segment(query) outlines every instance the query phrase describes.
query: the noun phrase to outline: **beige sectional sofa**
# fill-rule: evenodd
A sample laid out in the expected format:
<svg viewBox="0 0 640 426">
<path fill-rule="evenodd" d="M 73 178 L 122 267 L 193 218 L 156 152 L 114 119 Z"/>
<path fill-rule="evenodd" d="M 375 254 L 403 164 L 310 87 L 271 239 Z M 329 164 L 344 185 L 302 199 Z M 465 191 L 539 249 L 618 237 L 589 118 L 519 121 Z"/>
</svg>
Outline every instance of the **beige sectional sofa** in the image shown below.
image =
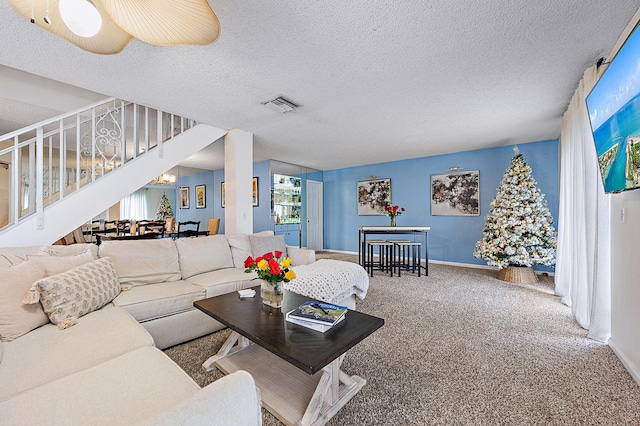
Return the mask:
<svg viewBox="0 0 640 426">
<path fill-rule="evenodd" d="M 254 235 L 219 235 L 195 238 L 115 241 L 105 241 L 99 247 L 98 256 L 111 258 L 122 285 L 130 286 L 130 290 L 121 292 L 113 301 L 114 305 L 126 309 L 153 337 L 156 347 L 163 349 L 205 335 L 223 328 L 222 324 L 193 307 L 193 302 L 207 297 L 211 297 L 258 285 L 255 275 L 244 273 L 244 261 L 252 252 L 251 240 L 260 238 L 263 244 L 287 253 L 296 265 L 315 262 L 315 253 L 311 250 L 285 246 L 283 238 L 268 231 Z"/>
<path fill-rule="evenodd" d="M 244 273 L 243 263 L 247 256 L 264 253 L 264 249 L 285 251 L 283 239 L 268 232 L 255 235 L 216 236 L 170 240 L 104 241 L 100 247 L 90 244 L 0 249 L 0 277 L 0 417 L 5 424 L 176 424 L 252 425 L 261 423 L 259 392 L 249 374 L 240 372 L 225 377 L 202 389 L 160 350 L 220 329 L 222 325 L 194 308 L 193 301 L 257 285 L 250 274 Z M 57 326 L 49 322 L 41 309 L 51 309 L 49 299 L 23 306 L 22 295 L 28 294 L 34 277 L 44 284 L 39 297 L 46 297 L 46 282 L 55 287 L 59 274 L 72 274 L 81 269 L 90 270 L 97 263 L 105 264 L 117 274 L 117 296 L 103 306 L 99 294 L 86 292 L 86 298 L 100 306 L 86 313 L 80 305 L 72 307 L 80 312 L 69 324 L 59 321 Z M 286 247 L 294 265 L 317 264 L 313 250 Z M 362 290 L 344 297 L 349 291 L 341 290 L 338 296 L 343 300 L 326 300 L 355 307 L 355 295 L 363 297 Z M 70 310 L 71 301 L 64 300 Z"/>
</svg>

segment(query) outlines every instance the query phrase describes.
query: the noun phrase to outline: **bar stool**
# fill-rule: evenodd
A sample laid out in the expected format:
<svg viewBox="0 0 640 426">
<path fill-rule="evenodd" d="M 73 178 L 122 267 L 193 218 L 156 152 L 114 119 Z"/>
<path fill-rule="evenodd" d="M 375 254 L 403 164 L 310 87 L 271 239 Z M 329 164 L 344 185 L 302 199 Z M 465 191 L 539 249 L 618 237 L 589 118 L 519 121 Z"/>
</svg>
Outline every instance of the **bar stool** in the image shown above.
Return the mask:
<svg viewBox="0 0 640 426">
<path fill-rule="evenodd" d="M 392 277 L 393 275 L 393 267 L 390 261 L 392 257 L 393 243 L 382 240 L 367 240 L 367 257 L 365 261 L 365 267 L 369 268 L 370 276 L 373 276 L 374 267 L 381 271 L 390 271 Z M 374 249 L 377 245 L 379 254 L 377 264 L 374 260 Z"/>
<path fill-rule="evenodd" d="M 403 240 L 387 240 L 388 242 L 392 242 L 394 246 L 393 250 L 394 254 L 394 261 L 392 265 L 398 268 L 398 275 L 400 278 L 402 269 L 413 272 L 418 271 L 418 277 L 421 277 L 421 249 L 422 243 L 413 241 Z"/>
</svg>

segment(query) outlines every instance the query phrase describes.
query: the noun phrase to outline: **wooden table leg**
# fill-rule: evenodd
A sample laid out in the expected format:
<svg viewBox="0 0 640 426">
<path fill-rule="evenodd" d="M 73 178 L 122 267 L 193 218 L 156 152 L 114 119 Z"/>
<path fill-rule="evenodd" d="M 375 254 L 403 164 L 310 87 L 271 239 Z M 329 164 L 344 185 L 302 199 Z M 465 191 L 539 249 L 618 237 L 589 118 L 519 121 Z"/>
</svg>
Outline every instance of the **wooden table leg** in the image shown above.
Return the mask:
<svg viewBox="0 0 640 426">
<path fill-rule="evenodd" d="M 340 370 L 340 366 L 344 357 L 344 354 L 323 368 L 323 374 L 300 422 L 299 425 L 304 426 L 319 426 L 323 425 L 337 413 L 366 383 L 366 380 L 358 376 L 350 376 Z"/>
<path fill-rule="evenodd" d="M 214 364 L 219 360 L 239 351 L 249 346 L 251 343 L 248 339 L 233 331 L 229 337 L 225 342 L 217 354 L 209 358 L 203 363 L 203 367 L 206 372 L 210 371 L 215 368 Z"/>
</svg>

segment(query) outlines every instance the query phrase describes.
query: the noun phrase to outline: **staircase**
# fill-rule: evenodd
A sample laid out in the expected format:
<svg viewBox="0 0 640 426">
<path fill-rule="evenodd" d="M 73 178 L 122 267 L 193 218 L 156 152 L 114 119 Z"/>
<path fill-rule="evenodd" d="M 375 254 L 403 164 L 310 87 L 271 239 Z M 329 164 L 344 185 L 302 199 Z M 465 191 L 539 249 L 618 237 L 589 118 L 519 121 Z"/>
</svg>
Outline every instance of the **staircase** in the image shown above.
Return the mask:
<svg viewBox="0 0 640 426">
<path fill-rule="evenodd" d="M 226 134 L 225 130 L 202 124 L 179 116 L 115 98 L 110 98 L 93 105 L 47 120 L 0 137 L 0 247 L 50 244 L 63 237 L 164 172 Z"/>
</svg>

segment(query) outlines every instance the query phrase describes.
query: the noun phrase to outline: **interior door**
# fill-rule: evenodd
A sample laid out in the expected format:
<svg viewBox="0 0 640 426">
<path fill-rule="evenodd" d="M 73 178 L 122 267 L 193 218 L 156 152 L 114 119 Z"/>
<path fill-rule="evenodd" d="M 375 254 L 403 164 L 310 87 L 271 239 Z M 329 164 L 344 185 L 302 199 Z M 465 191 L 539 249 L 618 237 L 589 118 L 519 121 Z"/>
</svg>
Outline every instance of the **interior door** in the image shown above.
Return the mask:
<svg viewBox="0 0 640 426">
<path fill-rule="evenodd" d="M 323 215 L 323 183 L 321 182 L 311 180 L 307 180 L 306 189 L 307 231 L 307 248 L 317 250 L 321 250 L 323 247 L 323 223 L 322 219 Z"/>
</svg>

